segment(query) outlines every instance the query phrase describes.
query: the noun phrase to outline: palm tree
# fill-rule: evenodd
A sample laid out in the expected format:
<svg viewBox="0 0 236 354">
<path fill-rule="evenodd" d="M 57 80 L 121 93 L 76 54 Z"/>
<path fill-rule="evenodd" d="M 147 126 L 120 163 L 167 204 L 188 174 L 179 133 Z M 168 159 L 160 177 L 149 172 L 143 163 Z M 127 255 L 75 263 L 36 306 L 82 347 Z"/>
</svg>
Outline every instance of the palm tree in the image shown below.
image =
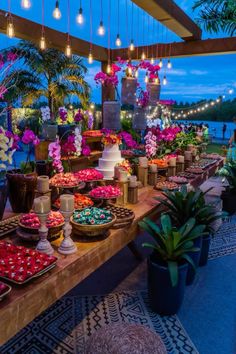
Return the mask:
<svg viewBox="0 0 236 354">
<path fill-rule="evenodd" d="M 5 95 L 5 99 L 13 100 L 16 98 L 21 98 L 23 106 L 27 106 L 31 105 L 36 101 L 43 98 L 47 99 L 51 112 L 56 113 L 59 107 L 64 105 L 66 99 L 70 96 L 77 96 L 83 106 L 88 104 L 90 93 L 90 88 L 84 78 L 87 70 L 83 64 L 83 60 L 74 54 L 70 59 L 63 53 L 57 49 L 49 48 L 43 51 L 34 43 L 27 41 L 20 41 L 17 45 L 0 51 L 5 56 L 10 52 L 15 53 L 22 62 L 21 69 L 15 69 L 13 76 L 11 72 L 12 89 Z"/>
<path fill-rule="evenodd" d="M 236 0 L 197 0 L 193 6 L 193 10 L 200 8 L 199 17 L 196 21 L 201 25 L 208 31 L 212 33 L 216 33 L 222 31 L 233 37 L 236 33 Z"/>
</svg>

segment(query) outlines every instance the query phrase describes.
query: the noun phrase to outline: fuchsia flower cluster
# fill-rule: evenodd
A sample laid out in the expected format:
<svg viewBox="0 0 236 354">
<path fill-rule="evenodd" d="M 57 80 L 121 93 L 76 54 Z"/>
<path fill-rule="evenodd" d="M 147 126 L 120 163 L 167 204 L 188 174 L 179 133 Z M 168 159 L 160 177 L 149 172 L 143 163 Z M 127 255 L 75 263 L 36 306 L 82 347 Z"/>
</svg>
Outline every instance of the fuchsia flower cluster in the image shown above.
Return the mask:
<svg viewBox="0 0 236 354">
<path fill-rule="evenodd" d="M 66 122 L 68 114 L 67 109 L 64 107 L 60 107 L 59 110 L 59 116 L 62 122 Z"/>
<path fill-rule="evenodd" d="M 24 144 L 29 145 L 29 144 L 38 145 L 40 142 L 39 138 L 35 135 L 33 131 L 29 129 L 26 129 L 23 134 L 22 139 L 21 139 Z"/>
<path fill-rule="evenodd" d="M 167 142 L 171 142 L 171 141 L 175 140 L 176 136 L 181 130 L 179 127 L 169 127 L 162 130 L 159 130 L 158 135 L 157 133 L 157 138 L 158 142 L 163 141 Z"/>
<path fill-rule="evenodd" d="M 153 131 L 148 131 L 148 132 L 144 138 L 145 140 L 145 149 L 147 158 L 154 158 L 157 153 L 157 139 L 156 135 L 151 132 Z"/>
<path fill-rule="evenodd" d="M 128 149 L 132 149 L 137 147 L 137 143 L 133 138 L 131 134 L 125 131 L 124 131 L 119 134 L 122 139 L 122 140 L 126 145 Z"/>
<path fill-rule="evenodd" d="M 75 134 L 70 134 L 67 139 L 66 142 L 62 143 L 62 148 L 61 146 L 62 152 L 63 154 L 68 155 L 75 155 L 77 151 L 76 149 L 75 140 Z M 91 154 L 91 150 L 89 146 L 87 145 L 85 136 L 82 139 L 81 149 L 82 148 L 81 152 L 83 156 L 88 156 Z"/>
<path fill-rule="evenodd" d="M 74 121 L 78 123 L 79 122 L 81 122 L 84 118 L 84 116 L 80 108 L 75 115 L 74 117 Z"/>
<path fill-rule="evenodd" d="M 94 79 L 96 83 L 96 84 L 100 84 L 106 86 L 112 86 L 116 87 L 117 86 L 119 81 L 118 82 L 117 71 L 118 73 L 121 69 L 118 65 L 114 64 L 112 64 L 111 69 L 111 73 L 109 74 L 103 72 L 99 72 L 95 75 Z"/>
<path fill-rule="evenodd" d="M 139 88 L 138 96 L 137 101 L 138 106 L 142 107 L 143 108 L 147 107 L 149 103 L 149 92 L 147 91 L 142 90 L 144 89 Z"/>
<path fill-rule="evenodd" d="M 53 160 L 52 165 L 56 171 L 56 172 L 61 173 L 64 171 L 63 166 L 61 160 L 61 145 L 60 147 L 59 139 L 58 139 L 54 142 L 49 144 L 49 148 L 48 149 L 49 153 L 49 157 Z"/>
</svg>

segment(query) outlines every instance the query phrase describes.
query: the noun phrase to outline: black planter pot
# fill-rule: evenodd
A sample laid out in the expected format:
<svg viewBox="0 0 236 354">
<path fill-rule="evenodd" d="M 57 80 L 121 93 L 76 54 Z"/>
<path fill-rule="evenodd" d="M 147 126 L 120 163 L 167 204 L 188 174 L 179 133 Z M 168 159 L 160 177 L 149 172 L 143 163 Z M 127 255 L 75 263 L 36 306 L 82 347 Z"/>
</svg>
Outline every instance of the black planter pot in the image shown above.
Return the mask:
<svg viewBox="0 0 236 354">
<path fill-rule="evenodd" d="M 6 178 L 2 178 L 1 180 L 0 178 L 0 220 L 2 220 L 6 204 L 8 195 L 8 183 Z"/>
<path fill-rule="evenodd" d="M 188 254 L 192 259 L 194 263 L 196 268 L 199 266 L 200 257 L 202 245 L 202 237 L 200 237 L 194 240 L 194 247 L 199 248 L 199 251 L 195 252 L 191 252 Z M 188 264 L 188 268 L 186 282 L 187 285 L 191 285 L 193 282 L 195 278 L 196 273 L 193 268 L 190 264 Z"/>
<path fill-rule="evenodd" d="M 47 175 L 45 176 L 51 177 L 52 169 L 52 163 L 48 161 L 43 160 L 40 160 L 36 161 L 36 173 L 39 175 L 37 176 Z"/>
<path fill-rule="evenodd" d="M 73 132 L 75 128 L 75 124 L 66 124 L 62 125 L 58 125 L 58 133 L 59 137 L 63 139 L 67 139 L 67 137 Z"/>
<path fill-rule="evenodd" d="M 221 197 L 223 204 L 223 205 L 222 209 L 227 212 L 231 215 L 235 213 L 236 211 L 236 193 L 235 191 L 225 190 L 227 191 L 223 191 Z"/>
<path fill-rule="evenodd" d="M 209 235 L 207 236 L 202 238 L 202 245 L 200 255 L 199 266 L 205 266 L 207 264 L 208 260 L 209 248 L 210 248 L 211 236 Z"/>
<path fill-rule="evenodd" d="M 177 286 L 173 287 L 171 281 L 169 271 L 167 267 L 156 262 L 152 260 L 151 256 L 148 260 L 148 289 L 150 305 L 153 311 L 161 315 L 172 315 L 178 312 L 183 300 L 185 290 L 186 278 L 188 267 L 188 263 L 179 266 L 178 273 L 179 278 Z"/>
</svg>

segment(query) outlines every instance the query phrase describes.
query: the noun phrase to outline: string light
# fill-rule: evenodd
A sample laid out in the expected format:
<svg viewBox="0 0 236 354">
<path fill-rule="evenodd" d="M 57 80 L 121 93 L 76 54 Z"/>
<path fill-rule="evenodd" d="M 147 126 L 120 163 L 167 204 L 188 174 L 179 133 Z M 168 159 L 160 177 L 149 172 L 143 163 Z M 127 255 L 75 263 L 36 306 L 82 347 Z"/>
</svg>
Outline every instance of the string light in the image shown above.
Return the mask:
<svg viewBox="0 0 236 354">
<path fill-rule="evenodd" d="M 90 1 L 89 5 L 90 3 L 90 46 L 88 58 L 88 63 L 91 64 L 93 63 L 92 47 L 92 4 L 91 0 Z M 80 5 L 81 7 L 81 2 Z"/>
<path fill-rule="evenodd" d="M 101 18 L 98 30 L 98 34 L 102 36 L 105 34 L 105 28 L 103 24 L 103 5 L 102 0 L 101 0 L 100 5 L 101 3 Z"/>
<path fill-rule="evenodd" d="M 57 0 L 55 5 L 55 9 L 53 11 L 53 17 L 58 20 L 60 19 L 62 15 L 61 16 L 61 12 L 59 8 L 59 1 Z"/>
<path fill-rule="evenodd" d="M 145 79 L 145 83 L 148 83 L 148 73 L 146 71 Z"/>
<path fill-rule="evenodd" d="M 31 1 L 29 0 L 22 0 L 21 3 L 22 8 L 27 9 L 29 9 L 31 6 Z"/>
<path fill-rule="evenodd" d="M 119 34 L 117 34 L 116 41 L 115 43 L 117 47 L 120 47 L 122 43 L 121 44 L 121 40 Z"/>
<path fill-rule="evenodd" d="M 128 70 L 128 74 L 131 75 L 132 75 L 132 69 L 129 65 Z"/>
<path fill-rule="evenodd" d="M 88 57 L 88 63 L 91 64 L 93 63 L 93 56 L 91 51 L 90 50 Z"/>
<path fill-rule="evenodd" d="M 163 64 L 162 57 L 159 62 L 159 67 L 162 68 L 163 66 Z"/>
<path fill-rule="evenodd" d="M 67 43 L 65 51 L 65 54 L 69 59 L 72 55 L 72 51 L 70 41 L 70 0 L 68 0 L 67 3 L 67 18 L 68 28 L 67 39 Z"/>
<path fill-rule="evenodd" d="M 134 51 L 135 47 L 134 45 L 133 34 L 133 20 L 134 14 L 133 16 L 134 10 L 134 4 L 132 1 L 132 6 L 131 21 L 131 38 L 130 45 L 129 47 L 130 51 Z"/>
<path fill-rule="evenodd" d="M 163 85 L 167 85 L 167 80 L 166 76 L 164 76 L 163 81 Z"/>
<path fill-rule="evenodd" d="M 77 17 L 76 18 L 76 22 L 80 25 L 82 25 L 84 21 L 83 13 L 82 4 L 82 0 L 80 0 L 80 6 Z"/>
<path fill-rule="evenodd" d="M 151 64 L 153 65 L 155 62 L 154 58 L 152 57 L 150 61 Z"/>
<path fill-rule="evenodd" d="M 146 56 L 144 51 L 143 50 L 141 57 L 142 60 L 145 60 Z"/>
<path fill-rule="evenodd" d="M 117 5 L 117 9 L 118 15 L 117 17 L 118 21 L 117 26 L 118 32 L 117 34 L 115 43 L 117 47 L 120 47 L 122 43 L 121 42 L 119 31 L 120 29 L 120 0 L 118 0 Z"/>
<path fill-rule="evenodd" d="M 133 38 L 130 43 L 130 46 L 129 47 L 131 51 L 134 51 L 135 48 Z"/>
<path fill-rule="evenodd" d="M 45 50 L 46 48 L 45 30 L 44 27 L 44 0 L 42 0 L 42 24 L 41 37 L 39 45 L 41 50 Z"/>
<path fill-rule="evenodd" d="M 110 63 L 108 63 L 106 71 L 108 75 L 109 74 L 111 73 L 111 67 Z"/>
<path fill-rule="evenodd" d="M 167 65 L 167 68 L 170 69 L 172 68 L 172 64 L 169 58 Z"/>
<path fill-rule="evenodd" d="M 135 72 L 135 77 L 138 78 L 138 68 Z"/>
<path fill-rule="evenodd" d="M 69 59 L 72 55 L 72 50 L 70 45 L 69 42 L 66 46 L 65 54 Z"/>
<path fill-rule="evenodd" d="M 11 12 L 11 2 L 12 1 L 8 0 L 8 13 L 9 13 L 7 17 L 7 26 L 6 31 L 7 35 L 9 38 L 13 38 L 15 36 L 15 32 L 14 27 L 13 20 Z"/>
</svg>

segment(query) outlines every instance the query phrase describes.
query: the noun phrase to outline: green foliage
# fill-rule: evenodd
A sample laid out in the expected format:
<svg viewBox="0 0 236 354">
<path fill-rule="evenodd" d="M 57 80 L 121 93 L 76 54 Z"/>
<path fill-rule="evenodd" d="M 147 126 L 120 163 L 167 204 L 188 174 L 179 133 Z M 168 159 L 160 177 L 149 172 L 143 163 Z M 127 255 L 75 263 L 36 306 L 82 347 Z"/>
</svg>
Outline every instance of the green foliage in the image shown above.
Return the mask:
<svg viewBox="0 0 236 354">
<path fill-rule="evenodd" d="M 132 127 L 132 120 L 127 118 L 123 118 L 122 120 L 121 118 L 121 122 L 122 130 L 127 132 L 131 134 L 134 140 L 135 140 L 139 143 L 141 139 L 140 140 L 140 136 Z"/>
<path fill-rule="evenodd" d="M 27 161 L 25 162 L 21 162 L 20 166 L 21 172 L 21 173 L 25 174 L 32 173 L 35 169 L 35 161 Z"/>
<path fill-rule="evenodd" d="M 194 218 L 189 219 L 184 225 L 178 228 L 173 227 L 170 216 L 168 215 L 161 215 L 161 226 L 156 225 L 153 221 L 147 218 L 146 218 L 138 224 L 151 235 L 155 243 L 144 243 L 143 246 L 152 249 L 155 255 L 167 264 L 168 266 L 171 282 L 173 287 L 178 284 L 178 266 L 184 261 L 190 263 L 195 270 L 195 266 L 189 254 L 191 252 L 196 252 L 200 249 L 194 247 L 194 240 L 204 234 L 205 225 L 196 225 L 196 222 Z"/>
<path fill-rule="evenodd" d="M 167 191 L 163 193 L 165 199 L 161 198 L 156 198 L 163 205 L 168 208 L 167 214 L 169 214 L 175 226 L 179 227 L 187 222 L 190 218 L 195 218 L 197 224 L 203 224 L 206 226 L 205 230 L 208 234 L 214 232 L 212 226 L 213 222 L 225 216 L 225 213 L 217 213 L 212 205 L 206 204 L 204 196 L 213 188 L 211 188 L 203 192 L 199 189 L 195 191 L 187 191 L 187 187 L 185 186 L 179 191 Z"/>
<path fill-rule="evenodd" d="M 199 17 L 196 21 L 201 25 L 208 31 L 211 33 L 217 33 L 223 31 L 233 37 L 236 33 L 236 0 L 197 0 L 193 7 L 194 10 L 200 7 Z"/>
<path fill-rule="evenodd" d="M 232 160 L 229 160 L 218 172 L 217 174 L 222 177 L 225 177 L 229 184 L 229 188 L 233 190 L 236 190 L 236 161 Z"/>
<path fill-rule="evenodd" d="M 6 96 L 8 101 L 13 102 L 17 99 L 21 98 L 23 105 L 27 107 L 42 98 L 46 99 L 52 112 L 57 112 L 58 108 L 64 105 L 68 96 L 76 96 L 85 108 L 89 102 L 90 88 L 84 79 L 87 69 L 83 64 L 83 60 L 74 54 L 71 58 L 67 58 L 63 52 L 53 48 L 49 48 L 42 52 L 37 45 L 28 41 L 20 41 L 17 45 L 1 51 L 1 53 L 5 56 L 10 52 L 16 53 L 25 68 L 24 70 L 16 70 L 15 75 L 11 76 L 11 88 Z"/>
<path fill-rule="evenodd" d="M 181 133 L 178 133 L 174 142 L 175 147 L 175 151 L 177 149 L 186 150 L 188 145 L 190 144 L 197 145 L 198 143 L 197 139 L 196 138 L 196 134 L 195 132 L 191 132 L 187 134 L 183 132 L 179 132 Z"/>
</svg>

